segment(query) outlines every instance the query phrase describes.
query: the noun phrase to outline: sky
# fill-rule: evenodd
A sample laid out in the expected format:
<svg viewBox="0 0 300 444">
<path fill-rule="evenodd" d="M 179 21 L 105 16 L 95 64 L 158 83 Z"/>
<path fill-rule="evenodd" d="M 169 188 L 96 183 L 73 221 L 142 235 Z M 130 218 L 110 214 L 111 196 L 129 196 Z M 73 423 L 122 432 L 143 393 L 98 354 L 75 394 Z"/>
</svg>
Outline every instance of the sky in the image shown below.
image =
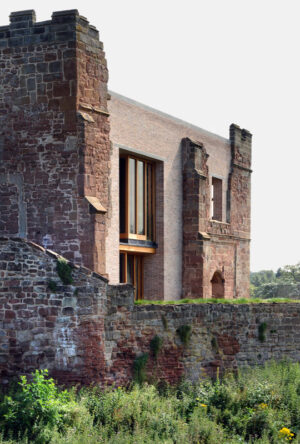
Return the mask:
<svg viewBox="0 0 300 444">
<path fill-rule="evenodd" d="M 108 0 L 89 1 L 65 0 L 46 2 L 31 0 L 11 0 L 1 4 L 0 25 L 9 24 L 9 12 L 35 8 L 38 21 L 49 20 L 53 11 L 68 9 L 78 9 L 100 32 L 107 58 L 110 76 L 109 89 L 228 138 L 230 124 L 235 123 L 253 133 L 252 218 L 251 270 L 272 269 L 276 271 L 280 266 L 300 262 L 300 204 L 298 194 L 300 186 L 300 145 L 298 136 L 300 97 L 300 71 L 299 54 L 300 32 L 298 7 L 299 0 Z"/>
</svg>

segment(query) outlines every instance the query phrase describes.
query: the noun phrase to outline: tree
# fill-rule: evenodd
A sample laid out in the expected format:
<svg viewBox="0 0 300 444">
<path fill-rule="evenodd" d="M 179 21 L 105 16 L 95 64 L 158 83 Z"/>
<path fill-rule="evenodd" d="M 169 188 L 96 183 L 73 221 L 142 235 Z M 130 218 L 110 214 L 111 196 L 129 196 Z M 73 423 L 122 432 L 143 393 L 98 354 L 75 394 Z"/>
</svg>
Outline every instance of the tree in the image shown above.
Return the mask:
<svg viewBox="0 0 300 444">
<path fill-rule="evenodd" d="M 300 262 L 294 265 L 287 265 L 282 268 L 278 268 L 276 275 L 276 279 L 279 279 L 285 281 L 297 283 L 300 283 Z"/>
</svg>

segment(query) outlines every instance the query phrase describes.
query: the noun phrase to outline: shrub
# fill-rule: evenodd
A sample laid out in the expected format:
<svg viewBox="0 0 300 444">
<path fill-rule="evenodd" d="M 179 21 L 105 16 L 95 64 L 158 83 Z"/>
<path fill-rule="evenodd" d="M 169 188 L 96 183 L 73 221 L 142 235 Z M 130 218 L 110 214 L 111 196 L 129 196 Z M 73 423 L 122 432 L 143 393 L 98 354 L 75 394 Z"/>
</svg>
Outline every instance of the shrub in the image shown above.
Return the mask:
<svg viewBox="0 0 300 444">
<path fill-rule="evenodd" d="M 48 287 L 50 291 L 55 292 L 57 291 L 57 283 L 55 281 L 51 280 L 48 283 Z"/>
<path fill-rule="evenodd" d="M 57 271 L 58 275 L 62 281 L 64 285 L 69 285 L 73 282 L 72 273 L 72 269 L 67 260 L 63 258 L 58 258 L 57 263 Z"/>
<path fill-rule="evenodd" d="M 52 378 L 47 378 L 48 374 L 47 370 L 36 371 L 33 375 L 32 382 L 28 382 L 26 376 L 21 376 L 21 380 L 14 392 L 4 398 L 0 406 L 0 427 L 5 437 L 11 436 L 15 438 L 22 436 L 28 436 L 28 440 L 43 443 L 50 442 L 53 429 L 63 430 L 66 424 L 73 425 L 72 414 L 76 405 L 72 399 L 71 392 L 66 391 L 59 391 Z"/>
<path fill-rule="evenodd" d="M 47 372 L 36 372 L 31 383 L 22 378 L 17 390 L 11 391 L 10 396 L 4 396 L 0 409 L 0 444 L 95 444 L 99 443 L 116 444 L 154 444 L 158 443 L 227 444 L 276 444 L 282 442 L 300 443 L 300 365 L 288 362 L 266 364 L 265 367 L 240 371 L 235 376 L 227 374 L 222 380 L 213 382 L 208 379 L 194 384 L 183 380 L 177 387 L 164 386 L 162 391 L 150 384 L 134 385 L 128 389 L 120 388 L 108 388 L 104 390 L 98 387 L 82 389 L 77 395 L 74 391 L 59 391 L 52 380 L 47 378 Z M 147 354 L 136 357 L 140 365 L 145 368 Z"/>
<path fill-rule="evenodd" d="M 191 337 L 192 331 L 192 329 L 190 325 L 181 325 L 176 331 L 180 338 L 181 342 L 185 345 L 187 345 Z"/>
<path fill-rule="evenodd" d="M 163 341 L 161 337 L 157 335 L 155 335 L 150 342 L 150 349 L 155 359 L 157 359 L 157 357 L 162 347 Z"/>
<path fill-rule="evenodd" d="M 267 326 L 266 322 L 262 322 L 258 327 L 258 337 L 261 342 L 264 342 L 266 338 L 265 334 L 267 327 Z"/>
<path fill-rule="evenodd" d="M 148 361 L 148 357 L 149 357 L 148 353 L 144 353 L 137 357 L 136 357 L 133 363 L 133 365 L 134 381 L 140 384 L 141 384 L 146 381 L 144 380 L 146 379 L 145 368 Z"/>
</svg>

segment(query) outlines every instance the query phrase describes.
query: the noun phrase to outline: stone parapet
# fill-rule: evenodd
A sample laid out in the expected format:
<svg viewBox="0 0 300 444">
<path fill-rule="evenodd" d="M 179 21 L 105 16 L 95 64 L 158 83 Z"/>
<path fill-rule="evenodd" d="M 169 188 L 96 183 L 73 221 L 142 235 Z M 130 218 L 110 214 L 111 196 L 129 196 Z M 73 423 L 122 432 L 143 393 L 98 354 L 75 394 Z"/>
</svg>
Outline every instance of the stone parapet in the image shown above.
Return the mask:
<svg viewBox="0 0 300 444">
<path fill-rule="evenodd" d="M 144 353 L 148 354 L 146 372 L 150 381 L 162 380 L 174 384 L 185 378 L 194 382 L 202 378 L 249 366 L 260 365 L 272 359 L 277 360 L 285 358 L 300 361 L 300 303 L 220 304 L 205 303 L 201 304 L 137 305 L 133 303 L 133 287 L 129 285 L 109 285 L 105 278 L 87 269 L 67 262 L 72 271 L 72 282 L 68 285 L 63 284 L 57 270 L 57 261 L 61 256 L 25 239 L 0 237 L 0 383 L 5 384 L 18 375 L 31 373 L 36 369 L 48 368 L 50 374 L 63 384 L 127 385 L 132 381 L 134 360 Z M 157 357 L 152 354 L 150 343 L 155 336 L 160 336 L 162 347 Z M 185 341 L 182 334 L 185 329 L 191 336 Z"/>
</svg>

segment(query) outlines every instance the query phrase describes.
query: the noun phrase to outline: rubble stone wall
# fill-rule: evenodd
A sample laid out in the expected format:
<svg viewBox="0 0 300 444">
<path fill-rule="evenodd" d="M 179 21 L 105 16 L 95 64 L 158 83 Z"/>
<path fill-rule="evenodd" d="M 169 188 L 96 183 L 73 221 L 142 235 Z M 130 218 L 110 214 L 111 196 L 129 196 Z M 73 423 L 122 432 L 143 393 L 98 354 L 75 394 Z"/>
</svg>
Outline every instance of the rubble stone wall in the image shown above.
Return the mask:
<svg viewBox="0 0 300 444">
<path fill-rule="evenodd" d="M 164 380 L 170 383 L 175 383 L 185 378 L 195 382 L 200 378 L 207 376 L 216 376 L 218 369 L 221 376 L 226 371 L 235 371 L 239 368 L 260 365 L 270 360 L 290 359 L 294 361 L 300 361 L 300 303 L 224 304 L 212 304 L 208 303 L 198 304 L 133 306 L 129 295 L 123 297 L 116 293 L 110 299 L 112 306 L 106 321 L 106 351 L 109 362 L 107 381 L 125 385 L 132 377 L 132 368 L 134 360 L 143 353 L 149 354 L 146 370 L 149 380 Z M 157 335 L 163 340 L 162 348 L 156 360 L 151 351 L 150 341 Z M 191 335 L 190 340 L 184 345 L 178 330 L 184 326 L 190 327 Z"/>
<path fill-rule="evenodd" d="M 97 30 L 75 10 L 54 12 L 51 20 L 35 23 L 35 12 L 30 10 L 11 13 L 9 25 L 0 27 L 0 65 L 1 69 L 0 90 L 0 234 L 25 237 L 41 245 L 47 236 L 48 246 L 78 264 L 83 264 L 98 272 L 105 273 L 105 242 L 106 232 L 105 219 L 109 212 L 96 213 L 84 197 L 89 196 L 98 198 L 105 210 L 109 207 L 108 187 L 110 163 L 109 123 L 106 104 L 108 75 L 103 47 Z"/>
<path fill-rule="evenodd" d="M 222 304 L 203 304 L 134 305 L 132 286 L 123 284 L 112 286 L 100 275 L 71 263 L 73 282 L 67 286 L 63 284 L 57 272 L 58 255 L 35 244 L 21 239 L 12 239 L 1 237 L 0 242 L 0 380 L 3 385 L 19 374 L 28 374 L 39 368 L 48 368 L 51 375 L 64 384 L 105 384 L 128 385 L 133 379 L 133 362 L 143 353 L 149 354 L 146 370 L 149 380 L 163 380 L 173 384 L 184 378 L 195 381 L 207 375 L 215 376 L 218 368 L 220 372 L 260 364 L 272 359 L 278 360 L 288 358 L 294 361 L 300 361 L 300 303 Z M 157 334 L 162 340 L 162 347 L 156 359 L 151 350 L 150 343 Z M 185 344 L 179 330 L 186 329 L 192 334 Z"/>
<path fill-rule="evenodd" d="M 48 368 L 50 373 L 62 383 L 88 383 L 103 381 L 105 376 L 104 339 L 104 322 L 107 280 L 85 268 L 72 265 L 73 281 L 71 285 L 63 285 L 56 268 L 58 255 L 35 244 L 18 239 L 12 240 L 0 238 L 0 366 L 1 382 L 6 383 L 13 377 L 19 374 L 29 373 L 38 368 Z"/>
</svg>

